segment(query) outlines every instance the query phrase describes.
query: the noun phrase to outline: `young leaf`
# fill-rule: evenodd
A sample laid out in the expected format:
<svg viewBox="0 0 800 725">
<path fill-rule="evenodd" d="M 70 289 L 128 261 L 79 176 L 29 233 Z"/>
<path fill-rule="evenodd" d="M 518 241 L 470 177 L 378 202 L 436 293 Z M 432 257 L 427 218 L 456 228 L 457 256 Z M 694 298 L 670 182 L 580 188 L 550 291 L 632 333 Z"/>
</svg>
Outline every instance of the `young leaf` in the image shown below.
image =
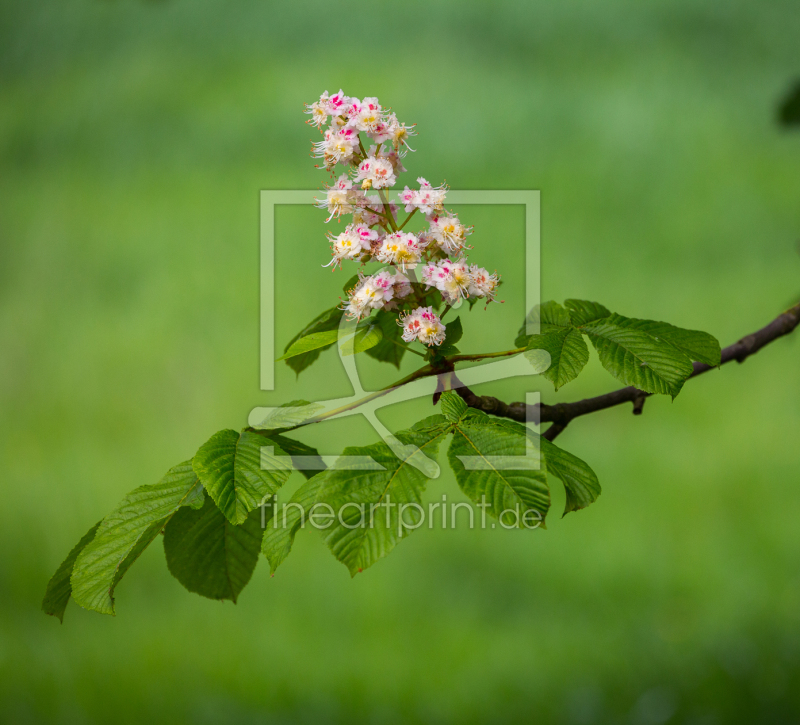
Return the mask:
<svg viewBox="0 0 800 725">
<path fill-rule="evenodd" d="M 536 527 L 537 522 L 543 522 L 550 505 L 550 494 L 541 458 L 525 434 L 493 423 L 487 415 L 473 415 L 460 421 L 455 428 L 448 452 L 448 458 L 459 485 L 467 496 L 506 525 L 512 521 L 518 526 Z"/>
<path fill-rule="evenodd" d="M 171 469 L 159 483 L 138 488 L 126 496 L 118 507 L 103 519 L 94 537 L 77 556 L 71 577 L 72 597 L 83 607 L 107 614 L 114 614 L 114 589 L 127 570 L 181 506 L 188 505 L 198 496 L 202 495 L 197 477 L 188 461 Z"/>
<path fill-rule="evenodd" d="M 720 344 L 716 338 L 706 332 L 685 329 L 676 327 L 668 323 L 648 320 L 631 319 L 615 316 L 620 324 L 645 332 L 656 340 L 661 340 L 667 342 L 690 358 L 713 367 L 720 365 L 721 353 Z M 625 318 L 627 322 L 621 322 Z"/>
<path fill-rule="evenodd" d="M 329 468 L 317 498 L 318 502 L 328 504 L 336 514 L 329 528 L 320 530 L 324 540 L 336 558 L 347 566 L 352 576 L 373 564 L 392 550 L 403 536 L 408 534 L 420 521 L 420 498 L 428 479 L 414 464 L 424 459 L 430 465 L 429 456 L 436 456 L 440 442 L 447 434 L 451 426 L 443 416 L 433 416 L 405 431 L 398 432 L 395 437 L 407 450 L 399 458 L 385 442 L 363 447 L 351 447 L 344 450 L 342 460 L 346 461 L 347 468 Z M 373 461 L 354 461 L 356 456 Z"/>
<path fill-rule="evenodd" d="M 309 479 L 313 477 L 320 471 L 325 469 L 326 467 L 317 450 L 312 447 L 300 442 L 281 435 L 271 435 L 265 440 L 272 440 L 276 442 L 280 448 L 292 458 L 292 466 L 297 470 L 305 477 Z"/>
<path fill-rule="evenodd" d="M 348 356 L 368 350 L 378 344 L 382 338 L 382 332 L 380 326 L 369 322 L 358 327 L 354 335 L 348 338 L 342 343 L 341 348 L 342 356 Z"/>
<path fill-rule="evenodd" d="M 328 472 L 324 471 L 312 477 L 298 489 L 288 502 L 272 515 L 267 524 L 262 542 L 262 553 L 268 558 L 272 575 L 290 553 L 296 533 L 306 522 L 317 499 L 318 492 Z"/>
<path fill-rule="evenodd" d="M 544 438 L 540 438 L 541 453 L 545 461 L 547 473 L 559 478 L 562 482 L 566 491 L 566 503 L 564 514 L 586 507 L 595 501 L 602 491 L 595 472 L 582 460 Z"/>
<path fill-rule="evenodd" d="M 674 398 L 680 391 L 685 381 L 693 372 L 691 360 L 682 352 L 672 345 L 632 326 L 629 319 L 616 315 L 612 315 L 582 326 L 581 330 L 588 335 L 598 353 L 601 363 L 612 375 L 622 382 L 650 393 L 669 394 Z"/>
<path fill-rule="evenodd" d="M 333 330 L 312 333 L 295 341 L 286 349 L 285 354 L 277 359 L 278 361 L 285 360 L 329 346 L 335 343 L 338 338 L 339 331 L 338 327 Z"/>
<path fill-rule="evenodd" d="M 296 336 L 291 339 L 284 350 L 285 353 L 296 341 L 305 336 L 315 333 L 333 330 L 338 330 L 341 319 L 344 313 L 337 306 L 323 312 L 302 329 Z M 319 348 L 287 359 L 286 363 L 298 374 L 315 362 L 324 348 Z"/>
<path fill-rule="evenodd" d="M 539 325 L 539 334 L 544 334 L 564 328 L 571 328 L 572 324 L 569 311 L 554 301 L 548 301 L 534 307 L 530 310 L 518 332 L 515 342 L 516 347 L 527 347 L 530 335 L 527 331 L 530 325 Z"/>
<path fill-rule="evenodd" d="M 241 525 L 232 525 L 209 497 L 205 497 L 205 502 L 199 510 L 184 508 L 175 513 L 164 529 L 164 550 L 169 571 L 187 590 L 212 599 L 236 601 L 242 589 L 249 582 L 258 560 L 263 532 L 260 506 L 251 511 Z"/>
<path fill-rule="evenodd" d="M 217 506 L 231 523 L 238 525 L 244 522 L 249 511 L 257 507 L 264 498 L 273 494 L 284 484 L 291 472 L 291 467 L 277 457 L 285 458 L 284 453 L 277 444 L 256 433 L 245 430 L 240 433 L 227 428 L 212 436 L 195 454 L 192 465 L 203 486 Z M 272 444 L 274 449 L 271 457 L 262 448 Z"/>
<path fill-rule="evenodd" d="M 456 317 L 456 318 L 447 322 L 446 327 L 446 342 L 450 345 L 456 345 L 461 340 L 463 333 L 462 323 L 460 317 Z"/>
<path fill-rule="evenodd" d="M 456 424 L 467 410 L 468 406 L 460 396 L 455 391 L 445 391 L 440 398 L 440 403 L 442 412 L 447 419 Z"/>
<path fill-rule="evenodd" d="M 71 577 L 76 559 L 86 546 L 93 540 L 102 521 L 96 524 L 87 532 L 70 552 L 52 577 L 48 584 L 42 605 L 42 609 L 46 614 L 58 617 L 62 624 L 66 608 L 72 593 Z"/>
<path fill-rule="evenodd" d="M 526 358 L 530 355 L 531 351 L 544 350 L 550 355 L 550 366 L 540 374 L 553 383 L 556 390 L 577 377 L 589 359 L 589 350 L 580 333 L 573 327 L 555 327 L 552 331 L 530 336 L 527 343 Z"/>
<path fill-rule="evenodd" d="M 382 339 L 374 346 L 366 350 L 367 355 L 379 361 L 391 363 L 399 369 L 402 358 L 406 351 L 405 343 L 402 339 L 402 326 L 398 324 L 398 317 L 382 309 L 376 313 L 374 320 L 382 332 Z"/>
<path fill-rule="evenodd" d="M 565 300 L 565 305 L 568 309 L 573 326 L 582 326 L 587 324 L 607 317 L 612 314 L 607 308 L 598 303 L 587 301 L 572 299 Z"/>
</svg>

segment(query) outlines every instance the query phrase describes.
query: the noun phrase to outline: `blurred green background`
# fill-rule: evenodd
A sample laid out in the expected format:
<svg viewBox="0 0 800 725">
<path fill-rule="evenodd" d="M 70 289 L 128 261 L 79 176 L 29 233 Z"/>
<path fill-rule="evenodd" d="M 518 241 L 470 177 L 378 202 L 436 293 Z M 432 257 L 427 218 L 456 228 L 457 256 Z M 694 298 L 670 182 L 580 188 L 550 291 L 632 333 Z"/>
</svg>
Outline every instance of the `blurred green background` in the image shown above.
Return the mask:
<svg viewBox="0 0 800 725">
<path fill-rule="evenodd" d="M 88 613 L 71 604 L 63 626 L 38 611 L 46 581 L 78 538 L 135 486 L 152 483 L 221 427 L 241 427 L 254 405 L 349 393 L 347 378 L 331 353 L 298 379 L 280 363 L 274 394 L 258 390 L 258 208 L 261 188 L 317 188 L 328 176 L 313 168 L 302 107 L 325 90 L 378 97 L 419 130 L 404 183 L 421 175 L 456 188 L 541 189 L 544 298 L 596 298 L 617 311 L 710 331 L 726 344 L 765 324 L 800 296 L 799 136 L 776 127 L 774 106 L 798 71 L 799 16 L 795 2 L 577 1 L 555 3 L 417 2 L 394 4 L 98 0 L 1 0 L 0 5 L 0 446 L 4 496 L 0 516 L 0 722 L 297 722 L 787 723 L 800 721 L 800 516 L 798 335 L 778 342 L 746 362 L 691 382 L 676 401 L 650 399 L 641 418 L 620 407 L 575 422 L 558 441 L 595 467 L 605 492 L 590 509 L 558 519 L 564 492 L 557 490 L 547 532 L 419 530 L 386 559 L 353 580 L 309 530 L 273 580 L 264 561 L 237 606 L 207 601 L 184 591 L 167 573 L 160 544 L 151 548 L 118 589 L 116 619 Z M 330 274 L 322 211 L 281 208 L 277 218 L 277 345 L 335 300 L 351 270 Z M 461 209 L 463 218 L 476 225 L 474 259 L 504 274 L 503 304 L 471 312 L 462 349 L 508 349 L 524 313 L 521 272 L 522 218 L 519 209 Z M 375 439 L 368 425 L 354 417 L 301 435 L 327 452 Z M 594 359 L 586 375 L 546 401 L 572 400 L 616 387 Z M 424 400 L 385 413 L 392 427 L 412 422 L 426 411 Z M 370 386 L 397 378 L 391 367 L 367 360 L 360 367 Z M 482 391 L 517 400 L 529 387 L 507 380 Z M 456 496 L 453 480 L 444 475 L 428 492 Z"/>
</svg>

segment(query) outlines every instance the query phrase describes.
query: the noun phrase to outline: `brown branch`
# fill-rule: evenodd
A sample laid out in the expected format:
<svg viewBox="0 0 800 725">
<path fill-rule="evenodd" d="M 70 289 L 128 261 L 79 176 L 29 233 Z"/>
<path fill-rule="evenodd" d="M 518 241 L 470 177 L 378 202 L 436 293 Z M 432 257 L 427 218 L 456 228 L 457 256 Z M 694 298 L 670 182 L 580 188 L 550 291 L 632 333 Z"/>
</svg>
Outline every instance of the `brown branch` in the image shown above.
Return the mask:
<svg viewBox="0 0 800 725">
<path fill-rule="evenodd" d="M 465 386 L 455 388 L 467 405 L 493 415 L 523 422 L 531 421 L 539 423 L 550 422 L 554 424 L 542 435 L 552 441 L 575 418 L 628 402 L 634 405 L 634 414 L 641 414 L 645 399 L 651 395 L 632 386 L 613 391 L 599 396 L 569 403 L 527 405 L 522 402 L 506 403 L 491 396 L 479 396 Z M 782 314 L 763 328 L 743 338 L 721 351 L 721 365 L 736 360 L 739 364 L 768 344 L 793 331 L 800 323 L 800 302 Z M 710 365 L 694 362 L 694 371 L 690 377 L 695 377 L 712 369 Z"/>
</svg>

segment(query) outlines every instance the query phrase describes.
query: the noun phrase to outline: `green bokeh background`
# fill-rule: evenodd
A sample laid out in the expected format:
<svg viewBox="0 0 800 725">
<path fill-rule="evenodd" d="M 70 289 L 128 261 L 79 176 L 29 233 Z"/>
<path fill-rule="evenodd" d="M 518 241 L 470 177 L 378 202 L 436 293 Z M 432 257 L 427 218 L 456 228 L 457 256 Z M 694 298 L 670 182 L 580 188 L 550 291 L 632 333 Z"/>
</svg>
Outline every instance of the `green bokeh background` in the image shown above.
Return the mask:
<svg viewBox="0 0 800 725">
<path fill-rule="evenodd" d="M 596 298 L 619 312 L 711 331 L 725 344 L 766 323 L 800 295 L 799 137 L 776 127 L 774 105 L 799 70 L 797 2 L 565 1 L 559 3 L 407 2 L 402 4 L 48 0 L 0 2 L 0 460 L 4 485 L 0 521 L 0 721 L 9 723 L 504 722 L 702 724 L 800 721 L 799 341 L 783 339 L 747 362 L 692 382 L 676 401 L 649 399 L 641 419 L 621 407 L 573 423 L 559 442 L 594 465 L 604 493 L 593 507 L 559 520 L 560 490 L 547 532 L 419 530 L 377 566 L 352 580 L 311 531 L 299 537 L 292 556 L 272 580 L 263 562 L 236 607 L 189 595 L 167 574 L 159 544 L 151 548 L 118 589 L 116 619 L 69 607 L 63 627 L 37 609 L 47 580 L 74 542 L 131 488 L 154 481 L 221 427 L 241 427 L 254 405 L 350 393 L 347 378 L 332 353 L 298 379 L 280 364 L 274 394 L 258 390 L 258 191 L 263 188 L 317 188 L 328 176 L 313 168 L 302 107 L 325 90 L 377 96 L 418 127 L 406 182 L 419 175 L 460 188 L 542 190 L 542 282 L 545 299 Z M 277 220 L 277 344 L 335 300 L 348 273 L 321 269 L 327 255 L 321 211 L 281 208 Z M 518 209 L 462 209 L 476 229 L 474 258 L 504 275 L 503 304 L 470 313 L 462 349 L 507 349 L 524 313 L 521 271 L 522 217 Z M 328 453 L 376 435 L 355 417 L 303 435 Z M 586 375 L 557 394 L 542 386 L 547 401 L 571 400 L 615 387 L 595 359 Z M 385 412 L 391 426 L 409 423 L 426 411 L 422 401 Z M 361 370 L 368 385 L 388 384 L 398 373 L 368 360 Z M 532 388 L 506 380 L 484 390 L 511 400 Z M 428 492 L 459 496 L 446 474 Z"/>
</svg>

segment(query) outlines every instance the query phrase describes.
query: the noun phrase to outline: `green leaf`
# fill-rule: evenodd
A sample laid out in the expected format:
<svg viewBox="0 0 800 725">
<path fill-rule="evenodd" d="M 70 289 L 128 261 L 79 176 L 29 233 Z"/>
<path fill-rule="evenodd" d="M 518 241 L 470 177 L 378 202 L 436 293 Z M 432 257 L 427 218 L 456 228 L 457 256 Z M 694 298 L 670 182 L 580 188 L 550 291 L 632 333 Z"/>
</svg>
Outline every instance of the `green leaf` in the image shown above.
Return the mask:
<svg viewBox="0 0 800 725">
<path fill-rule="evenodd" d="M 551 331 L 529 337 L 525 356 L 529 357 L 533 351 L 544 350 L 550 355 L 550 366 L 545 370 L 541 374 L 553 383 L 556 390 L 577 377 L 589 360 L 589 350 L 581 334 L 573 327 L 556 327 Z"/>
<path fill-rule="evenodd" d="M 316 501 L 319 490 L 328 472 L 324 471 L 312 477 L 300 487 L 285 505 L 280 506 L 272 516 L 267 524 L 262 542 L 262 551 L 268 560 L 272 575 L 290 553 L 297 531 L 305 525 Z"/>
<path fill-rule="evenodd" d="M 183 508 L 174 515 L 164 530 L 164 550 L 169 571 L 187 590 L 212 599 L 237 601 L 239 594 L 250 579 L 258 561 L 263 532 L 260 507 L 251 511 L 241 525 L 232 525 L 209 497 L 205 497 L 204 505 L 198 510 Z"/>
<path fill-rule="evenodd" d="M 202 495 L 197 477 L 188 461 L 171 469 L 159 483 L 138 488 L 126 496 L 118 507 L 103 519 L 94 537 L 77 556 L 71 577 L 72 595 L 76 602 L 85 608 L 108 614 L 114 614 L 114 589 L 127 570 L 180 507 L 191 504 L 196 497 Z"/>
<path fill-rule="evenodd" d="M 324 409 L 324 405 L 301 400 L 296 400 L 270 409 L 266 415 L 258 424 L 253 426 L 259 430 L 272 431 L 280 431 L 292 429 L 306 422 L 312 418 L 320 411 Z"/>
<path fill-rule="evenodd" d="M 277 457 L 284 457 L 284 453 L 276 443 L 271 457 L 262 448 L 273 443 L 256 433 L 245 430 L 240 433 L 227 428 L 212 436 L 197 452 L 193 460 L 194 470 L 208 493 L 229 521 L 234 524 L 244 523 L 248 513 L 259 505 L 264 498 L 273 494 L 283 485 L 291 472 L 291 468 Z"/>
<path fill-rule="evenodd" d="M 522 432 L 515 431 L 503 425 L 497 425 L 485 414 L 467 416 L 456 425 L 448 452 L 448 458 L 460 487 L 470 499 L 507 525 L 513 522 L 518 526 L 535 527 L 544 520 L 550 505 L 550 494 L 542 461 L 534 442 Z"/>
<path fill-rule="evenodd" d="M 321 457 L 316 449 L 298 441 L 286 437 L 281 435 L 271 435 L 264 440 L 273 440 L 278 444 L 279 448 L 289 455 L 292 459 L 292 464 L 295 469 L 302 473 L 302 475 L 308 479 L 312 478 L 320 471 L 325 469 L 326 467 Z"/>
<path fill-rule="evenodd" d="M 454 391 L 445 391 L 440 398 L 440 404 L 442 412 L 447 419 L 456 424 L 466 411 L 468 407 L 464 400 Z"/>
<path fill-rule="evenodd" d="M 303 337 L 311 334 L 333 330 L 338 330 L 344 311 L 335 307 L 323 312 L 302 329 L 297 335 L 291 339 L 284 350 L 285 353 L 292 345 Z M 311 365 L 319 356 L 323 348 L 319 348 L 287 359 L 286 363 L 298 374 Z"/>
<path fill-rule="evenodd" d="M 420 497 L 429 478 L 414 465 L 430 468 L 432 463 L 426 456 L 436 456 L 439 445 L 451 427 L 443 416 L 433 416 L 407 430 L 396 433 L 396 439 L 404 448 L 399 458 L 385 441 L 364 447 L 347 447 L 336 466 L 347 464 L 348 468 L 330 467 L 318 495 L 318 502 L 328 504 L 337 514 L 329 528 L 320 530 L 324 540 L 336 558 L 347 566 L 353 576 L 373 564 L 392 550 L 404 535 L 408 535 L 420 521 Z M 355 456 L 371 458 L 375 464 L 352 460 Z M 383 467 L 377 471 L 374 464 Z"/>
<path fill-rule="evenodd" d="M 321 348 L 325 348 L 335 343 L 338 338 L 339 331 L 338 327 L 333 330 L 312 333 L 299 339 L 290 345 L 283 356 L 277 358 L 278 361 L 285 360 L 317 350 Z"/>
<path fill-rule="evenodd" d="M 785 126 L 800 125 L 800 81 L 797 81 L 783 99 L 779 107 L 778 115 L 780 123 Z"/>
<path fill-rule="evenodd" d="M 612 314 L 608 309 L 599 303 L 573 299 L 569 299 L 565 301 L 565 306 L 569 308 L 570 316 L 573 325 L 578 327 L 607 317 Z"/>
<path fill-rule="evenodd" d="M 544 438 L 540 438 L 541 453 L 545 461 L 547 473 L 561 479 L 566 491 L 566 503 L 564 514 L 586 507 L 595 501 L 602 491 L 595 472 L 583 460 L 564 450 Z"/>
<path fill-rule="evenodd" d="M 405 343 L 402 339 L 402 326 L 398 324 L 397 316 L 382 309 L 376 313 L 374 320 L 382 332 L 382 338 L 377 344 L 366 351 L 369 356 L 379 361 L 391 363 L 399 369 L 402 358 L 406 351 Z"/>
<path fill-rule="evenodd" d="M 590 337 L 604 367 L 616 378 L 627 385 L 631 385 L 648 393 L 669 394 L 674 398 L 680 391 L 685 381 L 693 372 L 691 360 L 677 348 L 665 341 L 656 338 L 632 325 L 633 321 L 618 315 L 610 316 L 585 325 L 580 329 Z"/>
<path fill-rule="evenodd" d="M 342 356 L 348 356 L 366 351 L 379 343 L 382 338 L 382 332 L 379 325 L 372 323 L 367 323 L 357 328 L 354 335 L 344 340 L 341 346 L 341 350 Z"/>
<path fill-rule="evenodd" d="M 676 327 L 668 323 L 649 320 L 642 320 L 626 318 L 616 316 L 620 322 L 629 328 L 643 331 L 655 339 L 667 342 L 690 358 L 713 367 L 718 366 L 721 360 L 721 349 L 718 340 L 706 332 L 691 330 Z M 628 319 L 624 324 L 621 319 Z"/>
<path fill-rule="evenodd" d="M 447 322 L 446 327 L 446 343 L 450 345 L 455 345 L 461 340 L 463 333 L 462 323 L 460 317 L 456 317 L 456 318 Z"/>
<path fill-rule="evenodd" d="M 571 328 L 572 324 L 569 311 L 554 301 L 548 301 L 534 307 L 530 310 L 518 332 L 515 345 L 519 348 L 528 346 L 529 335 L 527 331 L 530 325 L 539 325 L 539 334 L 545 334 L 563 328 Z"/>
<path fill-rule="evenodd" d="M 76 559 L 86 546 L 93 540 L 102 521 L 96 524 L 87 532 L 70 552 L 54 574 L 48 584 L 42 605 L 42 609 L 46 614 L 58 617 L 62 624 L 66 608 L 72 593 L 71 577 Z"/>
</svg>

